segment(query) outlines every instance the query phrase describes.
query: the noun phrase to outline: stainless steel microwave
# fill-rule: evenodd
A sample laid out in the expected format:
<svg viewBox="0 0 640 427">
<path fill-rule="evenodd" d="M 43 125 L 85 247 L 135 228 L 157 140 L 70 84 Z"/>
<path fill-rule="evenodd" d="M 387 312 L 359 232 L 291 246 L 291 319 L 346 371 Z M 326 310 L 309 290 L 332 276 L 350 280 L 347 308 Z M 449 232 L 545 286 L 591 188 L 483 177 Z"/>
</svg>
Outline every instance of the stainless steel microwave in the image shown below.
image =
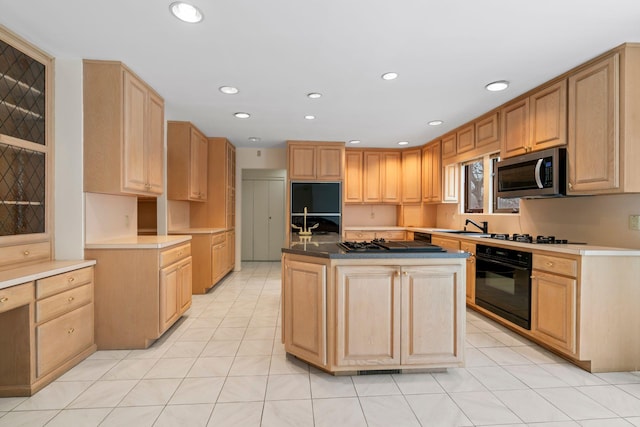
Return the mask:
<svg viewBox="0 0 640 427">
<path fill-rule="evenodd" d="M 510 158 L 497 163 L 494 178 L 494 183 L 498 197 L 507 198 L 521 197 L 526 198 L 558 197 L 566 194 L 566 148 L 557 147 Z"/>
</svg>

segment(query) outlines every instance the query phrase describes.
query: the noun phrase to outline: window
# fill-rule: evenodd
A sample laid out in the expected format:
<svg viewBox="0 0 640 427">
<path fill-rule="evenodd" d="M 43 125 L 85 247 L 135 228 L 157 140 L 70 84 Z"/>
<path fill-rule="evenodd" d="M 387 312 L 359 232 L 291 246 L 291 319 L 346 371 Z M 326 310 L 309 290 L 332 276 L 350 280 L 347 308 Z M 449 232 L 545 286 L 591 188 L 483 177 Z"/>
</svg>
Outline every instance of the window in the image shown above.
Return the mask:
<svg viewBox="0 0 640 427">
<path fill-rule="evenodd" d="M 479 159 L 464 165 L 464 213 L 482 213 L 484 210 L 484 168 L 483 159 Z"/>
<path fill-rule="evenodd" d="M 519 206 L 520 198 L 505 198 L 497 197 L 496 193 L 497 189 L 492 187 L 493 211 L 495 213 L 519 213 Z M 495 175 L 496 165 L 499 160 L 499 157 L 495 157 L 491 159 L 491 173 L 492 179 Z"/>
</svg>

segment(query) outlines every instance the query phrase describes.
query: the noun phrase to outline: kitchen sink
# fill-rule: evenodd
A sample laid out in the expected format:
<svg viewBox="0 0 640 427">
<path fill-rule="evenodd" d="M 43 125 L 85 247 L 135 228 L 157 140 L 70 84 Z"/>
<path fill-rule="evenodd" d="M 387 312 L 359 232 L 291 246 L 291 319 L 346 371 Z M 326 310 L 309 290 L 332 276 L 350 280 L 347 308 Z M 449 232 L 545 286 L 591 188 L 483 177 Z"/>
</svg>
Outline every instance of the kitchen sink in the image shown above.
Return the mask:
<svg viewBox="0 0 640 427">
<path fill-rule="evenodd" d="M 442 230 L 442 232 L 444 232 L 454 234 L 458 234 L 471 236 L 476 237 L 491 237 L 491 234 L 487 233 L 483 233 L 478 231 L 464 230 L 448 230 L 446 231 Z"/>
</svg>

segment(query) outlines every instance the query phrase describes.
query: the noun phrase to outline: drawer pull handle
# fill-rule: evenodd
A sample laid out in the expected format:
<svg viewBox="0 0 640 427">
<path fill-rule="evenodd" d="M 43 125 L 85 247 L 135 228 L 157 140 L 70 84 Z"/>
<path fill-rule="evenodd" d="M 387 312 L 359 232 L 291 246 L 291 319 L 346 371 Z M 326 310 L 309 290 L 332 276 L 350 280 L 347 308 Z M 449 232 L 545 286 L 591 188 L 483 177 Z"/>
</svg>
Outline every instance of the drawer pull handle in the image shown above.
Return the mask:
<svg viewBox="0 0 640 427">
<path fill-rule="evenodd" d="M 75 298 L 73 297 L 69 297 L 68 300 L 68 302 L 70 302 L 74 301 Z"/>
<path fill-rule="evenodd" d="M 68 279 L 68 283 L 69 282 L 71 283 L 75 281 L 75 278 L 73 277 L 69 277 Z"/>
<path fill-rule="evenodd" d="M 4 303 L 8 301 L 10 299 L 7 297 L 3 297 L 1 298 L 0 299 L 0 303 Z"/>
<path fill-rule="evenodd" d="M 75 330 L 74 328 L 71 328 L 67 330 L 68 335 L 69 334 L 72 334 Z"/>
<path fill-rule="evenodd" d="M 30 254 L 31 253 L 27 250 L 26 250 L 23 252 L 24 256 L 29 256 Z"/>
<path fill-rule="evenodd" d="M 547 264 L 546 265 L 550 267 L 554 265 L 554 263 L 549 261 L 545 263 Z"/>
</svg>

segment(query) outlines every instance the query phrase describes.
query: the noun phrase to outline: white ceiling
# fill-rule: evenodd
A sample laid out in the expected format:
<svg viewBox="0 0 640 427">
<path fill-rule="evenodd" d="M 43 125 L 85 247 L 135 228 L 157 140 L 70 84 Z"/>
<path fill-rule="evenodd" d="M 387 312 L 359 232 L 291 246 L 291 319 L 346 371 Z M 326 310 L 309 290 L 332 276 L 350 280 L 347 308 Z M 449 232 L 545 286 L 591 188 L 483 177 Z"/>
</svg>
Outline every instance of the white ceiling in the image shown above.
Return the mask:
<svg viewBox="0 0 640 427">
<path fill-rule="evenodd" d="M 194 25 L 181 22 L 168 13 L 171 0 L 0 0 L 0 23 L 56 57 L 121 60 L 166 98 L 166 119 L 191 121 L 209 136 L 226 136 L 238 147 L 277 147 L 289 139 L 336 141 L 360 140 L 365 147 L 397 147 L 397 141 L 406 140 L 413 146 L 421 145 L 567 70 L 626 41 L 640 42 L 640 1 L 636 0 L 255 0 L 189 0 L 204 12 L 204 22 Z M 512 82 L 508 91 L 494 94 L 483 89 L 486 83 L 503 78 Z M 221 85 L 237 86 L 241 93 L 231 96 L 218 92 Z M 383 81 L 379 76 L 390 70 L 400 74 L 396 81 Z M 250 119 L 235 119 L 232 114 L 239 111 L 251 113 Z M 325 96 L 314 101 L 305 97 L 308 92 L 320 92 Z M 444 126 L 427 127 L 428 120 L 444 119 Z M 247 140 L 254 135 L 262 139 L 258 143 Z M 316 115 L 316 120 L 304 120 L 306 114 Z"/>
</svg>

